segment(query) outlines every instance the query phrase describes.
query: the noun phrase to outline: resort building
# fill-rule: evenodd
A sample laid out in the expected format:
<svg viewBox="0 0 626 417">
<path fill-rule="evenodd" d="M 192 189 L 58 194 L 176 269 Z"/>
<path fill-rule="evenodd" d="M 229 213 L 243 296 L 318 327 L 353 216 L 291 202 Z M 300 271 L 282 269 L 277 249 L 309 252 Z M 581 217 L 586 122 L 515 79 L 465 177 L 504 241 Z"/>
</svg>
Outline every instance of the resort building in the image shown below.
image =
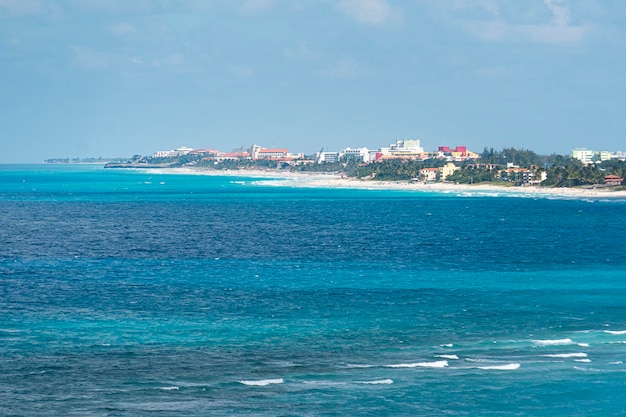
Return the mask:
<svg viewBox="0 0 626 417">
<path fill-rule="evenodd" d="M 584 165 L 590 164 L 596 162 L 600 162 L 610 160 L 613 156 L 610 152 L 606 151 L 597 151 L 589 150 L 585 148 L 575 148 L 571 154 L 572 158 L 580 160 Z"/>
<path fill-rule="evenodd" d="M 376 160 L 387 159 L 426 159 L 428 155 L 424 150 L 424 149 L 421 145 L 420 140 L 411 140 L 404 139 L 400 140 L 396 140 L 396 144 L 390 144 L 389 147 L 381 148 L 376 155 Z"/>
<path fill-rule="evenodd" d="M 608 175 L 604 177 L 604 180 L 605 184 L 612 186 L 618 186 L 622 184 L 623 180 L 624 179 L 616 175 Z"/>
<path fill-rule="evenodd" d="M 208 157 L 214 157 L 218 156 L 223 153 L 217 150 L 209 149 L 194 149 L 187 154 L 190 155 L 196 155 Z"/>
<path fill-rule="evenodd" d="M 439 168 L 440 175 L 440 179 L 444 181 L 446 180 L 448 176 L 452 175 L 455 172 L 461 168 L 457 167 L 454 163 L 449 162 L 444 166 Z"/>
<path fill-rule="evenodd" d="M 152 158 L 172 158 L 185 155 L 193 151 L 193 149 L 192 148 L 184 147 L 184 146 L 178 148 L 174 150 L 164 151 L 159 151 L 155 152 L 152 156 Z"/>
<path fill-rule="evenodd" d="M 419 170 L 419 172 L 420 178 L 424 180 L 425 181 L 437 181 L 438 178 L 440 174 L 440 169 L 438 168 L 423 168 Z"/>
<path fill-rule="evenodd" d="M 344 149 L 339 152 L 339 158 L 354 159 L 358 160 L 362 162 L 370 162 L 370 153 L 369 149 L 365 147 L 353 149 L 348 147 Z"/>
<path fill-rule="evenodd" d="M 253 145 L 250 153 L 253 160 L 265 159 L 280 160 L 291 160 L 305 157 L 302 153 L 296 154 L 291 154 L 287 149 L 283 148 L 263 148 L 257 145 Z"/>
<path fill-rule="evenodd" d="M 216 157 L 215 158 L 216 161 L 233 160 L 251 159 L 251 154 L 248 152 L 232 152 L 228 153 L 225 153 L 221 154 Z"/>
<path fill-rule="evenodd" d="M 437 157 L 451 161 L 462 161 L 470 159 L 475 159 L 479 158 L 479 154 L 474 152 L 469 151 L 466 146 L 458 146 L 454 148 L 450 148 L 449 146 L 439 146 L 437 153 Z"/>
<path fill-rule="evenodd" d="M 325 163 L 334 163 L 339 162 L 340 158 L 340 156 L 339 152 L 325 152 L 321 151 L 316 154 L 316 161 L 318 164 Z"/>
</svg>

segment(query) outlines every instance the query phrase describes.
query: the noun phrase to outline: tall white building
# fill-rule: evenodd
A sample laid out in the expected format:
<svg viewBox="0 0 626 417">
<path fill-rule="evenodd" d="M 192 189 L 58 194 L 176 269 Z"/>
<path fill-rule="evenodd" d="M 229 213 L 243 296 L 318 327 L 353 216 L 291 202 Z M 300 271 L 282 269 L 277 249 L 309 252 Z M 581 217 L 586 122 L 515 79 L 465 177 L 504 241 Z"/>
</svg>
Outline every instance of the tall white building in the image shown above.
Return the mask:
<svg viewBox="0 0 626 417">
<path fill-rule="evenodd" d="M 335 163 L 339 161 L 340 157 L 340 156 L 339 152 L 325 152 L 321 151 L 316 154 L 316 161 L 318 164 L 323 163 Z"/>
<path fill-rule="evenodd" d="M 606 151 L 597 151 L 589 150 L 585 148 L 577 148 L 572 151 L 572 158 L 580 160 L 584 164 L 588 164 L 592 163 L 596 161 L 603 161 L 610 160 L 612 156 L 610 152 Z"/>
<path fill-rule="evenodd" d="M 348 159 L 355 159 L 359 160 L 363 162 L 370 162 L 370 153 L 369 149 L 365 147 L 353 149 L 348 147 L 344 149 L 339 152 L 340 158 L 345 157 Z"/>
</svg>

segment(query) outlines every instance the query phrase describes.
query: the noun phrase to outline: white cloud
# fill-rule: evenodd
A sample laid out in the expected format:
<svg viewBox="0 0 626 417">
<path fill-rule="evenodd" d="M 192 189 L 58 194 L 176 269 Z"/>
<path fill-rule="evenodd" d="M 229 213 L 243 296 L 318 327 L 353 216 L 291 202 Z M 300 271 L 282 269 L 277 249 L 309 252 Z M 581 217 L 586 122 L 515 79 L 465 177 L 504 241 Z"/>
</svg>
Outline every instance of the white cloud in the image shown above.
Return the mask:
<svg viewBox="0 0 626 417">
<path fill-rule="evenodd" d="M 583 41 L 589 30 L 583 26 L 578 26 L 571 23 L 569 7 L 566 0 L 543 0 L 544 9 L 550 16 L 551 20 L 546 23 L 513 23 L 502 17 L 501 9 L 488 0 L 482 0 L 477 5 L 492 15 L 492 19 L 487 21 L 466 21 L 465 26 L 471 32 L 484 39 L 492 41 L 529 41 L 537 43 L 556 44 L 569 44 Z"/>
<path fill-rule="evenodd" d="M 554 24 L 557 26 L 569 26 L 569 8 L 564 0 L 544 0 L 544 3 L 547 7 L 552 13 L 554 18 Z"/>
<path fill-rule="evenodd" d="M 376 26 L 381 26 L 386 24 L 391 21 L 400 19 L 400 14 L 394 9 L 384 0 L 340 0 L 336 7 L 342 12 L 360 23 Z"/>
</svg>

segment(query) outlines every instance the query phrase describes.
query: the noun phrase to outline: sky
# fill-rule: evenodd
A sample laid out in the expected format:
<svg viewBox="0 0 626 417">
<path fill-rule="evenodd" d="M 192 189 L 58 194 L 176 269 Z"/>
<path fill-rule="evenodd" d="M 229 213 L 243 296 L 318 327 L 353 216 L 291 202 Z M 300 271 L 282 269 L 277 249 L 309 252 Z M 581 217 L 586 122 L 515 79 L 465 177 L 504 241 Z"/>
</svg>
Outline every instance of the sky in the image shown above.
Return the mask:
<svg viewBox="0 0 626 417">
<path fill-rule="evenodd" d="M 225 150 L 255 144 L 311 154 L 324 148 L 332 151 L 347 147 L 380 148 L 401 139 L 419 139 L 426 150 L 463 145 L 474 151 L 512 147 L 532 150 L 540 154 L 569 154 L 573 148 L 584 147 L 597 150 L 626 151 L 626 1 L 619 0 L 0 0 L 0 163 L 40 162 L 46 158 L 77 157 L 124 157 L 183 147 Z"/>
</svg>

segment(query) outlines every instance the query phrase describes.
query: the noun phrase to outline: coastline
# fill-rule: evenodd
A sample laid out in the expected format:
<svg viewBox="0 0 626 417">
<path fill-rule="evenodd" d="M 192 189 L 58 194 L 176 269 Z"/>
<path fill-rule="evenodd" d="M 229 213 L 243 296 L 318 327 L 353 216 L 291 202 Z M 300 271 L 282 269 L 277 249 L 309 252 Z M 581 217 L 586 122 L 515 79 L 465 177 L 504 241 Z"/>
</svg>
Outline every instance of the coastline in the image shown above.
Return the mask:
<svg viewBox="0 0 626 417">
<path fill-rule="evenodd" d="M 517 187 L 497 185 L 485 183 L 476 184 L 428 183 L 414 183 L 402 181 L 375 181 L 344 177 L 335 173 L 302 172 L 298 173 L 291 172 L 260 170 L 215 170 L 184 167 L 182 168 L 166 168 L 150 170 L 155 173 L 198 175 L 234 177 L 242 177 L 260 179 L 259 183 L 263 185 L 298 187 L 305 188 L 337 188 L 375 190 L 389 190 L 450 193 L 466 195 L 478 195 L 540 197 L 555 197 L 585 199 L 589 198 L 596 199 L 626 199 L 626 190 L 613 190 L 609 187 L 605 188 L 545 188 L 534 186 Z"/>
</svg>

